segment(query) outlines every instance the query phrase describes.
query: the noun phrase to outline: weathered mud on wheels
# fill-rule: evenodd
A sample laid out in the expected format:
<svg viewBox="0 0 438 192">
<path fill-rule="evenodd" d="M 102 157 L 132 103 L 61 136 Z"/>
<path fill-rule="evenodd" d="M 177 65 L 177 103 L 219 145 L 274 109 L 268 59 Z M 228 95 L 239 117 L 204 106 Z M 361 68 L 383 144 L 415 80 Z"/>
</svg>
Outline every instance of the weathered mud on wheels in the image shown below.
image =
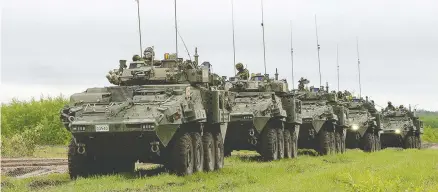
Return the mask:
<svg viewBox="0 0 438 192">
<path fill-rule="evenodd" d="M 261 150 L 262 156 L 265 161 L 269 161 L 276 160 L 278 156 L 278 148 L 277 150 L 278 145 L 277 134 L 277 130 L 273 128 L 269 127 L 267 127 L 263 133 L 262 137 Z"/>
<path fill-rule="evenodd" d="M 204 170 L 207 171 L 214 171 L 215 167 L 215 152 L 214 141 L 213 136 L 211 132 L 204 132 L 203 136 L 202 137 L 203 146 L 204 154 Z"/>
<path fill-rule="evenodd" d="M 292 148 L 292 156 L 290 157 L 294 158 L 297 158 L 298 156 L 298 136 L 297 132 L 293 131 L 292 133 L 291 131 Z"/>
<path fill-rule="evenodd" d="M 380 151 L 381 149 L 381 143 L 380 136 L 378 134 L 374 134 L 375 151 Z"/>
<path fill-rule="evenodd" d="M 204 155 L 203 142 L 201 137 L 199 133 L 191 133 L 190 135 L 192 140 L 194 159 L 194 172 L 201 172 L 203 171 L 204 159 Z"/>
<path fill-rule="evenodd" d="M 278 159 L 283 159 L 284 157 L 284 139 L 283 130 L 281 129 L 277 129 L 277 138 L 278 148 L 277 146 L 278 152 Z"/>
<path fill-rule="evenodd" d="M 369 132 L 366 132 L 363 137 L 362 140 L 362 150 L 366 152 L 374 152 L 375 150 L 375 143 L 374 134 Z"/>
<path fill-rule="evenodd" d="M 317 144 L 318 144 L 317 148 L 317 152 L 321 155 L 326 155 L 331 154 L 334 146 L 333 139 L 334 141 L 334 135 L 330 134 L 334 132 L 330 132 L 327 128 L 322 128 L 318 134 L 317 136 L 318 140 Z"/>
<path fill-rule="evenodd" d="M 222 134 L 219 132 L 215 132 L 213 138 L 214 136 L 214 142 L 215 150 L 214 148 L 215 160 L 215 170 L 222 169 L 224 165 L 224 145 L 222 137 Z"/>
<path fill-rule="evenodd" d="M 406 149 L 414 148 L 414 136 L 410 134 L 409 134 L 405 136 L 403 143 L 403 148 Z"/>
<path fill-rule="evenodd" d="M 69 174 L 71 179 L 75 179 L 78 177 L 86 177 L 92 174 L 91 169 L 92 160 L 86 156 L 77 153 L 77 147 L 73 140 L 74 139 L 72 139 L 68 147 L 68 168 Z"/>
<path fill-rule="evenodd" d="M 185 133 L 178 138 L 177 139 L 174 144 L 171 154 L 172 159 L 171 159 L 173 162 L 171 168 L 172 172 L 176 173 L 178 175 L 189 175 L 193 173 L 194 163 L 194 156 L 192 140 L 189 133 Z"/>
<path fill-rule="evenodd" d="M 292 158 L 292 147 L 293 147 L 291 134 L 289 129 L 285 128 L 283 133 L 284 141 L 284 157 L 287 158 Z"/>
</svg>

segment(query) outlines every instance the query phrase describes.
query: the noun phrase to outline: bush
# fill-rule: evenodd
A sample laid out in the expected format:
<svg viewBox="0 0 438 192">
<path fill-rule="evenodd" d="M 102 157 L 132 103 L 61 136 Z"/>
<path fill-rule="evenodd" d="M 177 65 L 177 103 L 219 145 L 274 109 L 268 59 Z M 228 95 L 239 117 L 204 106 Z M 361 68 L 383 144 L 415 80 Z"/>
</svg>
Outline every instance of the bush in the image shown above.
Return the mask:
<svg viewBox="0 0 438 192">
<path fill-rule="evenodd" d="M 438 128 L 433 128 L 429 126 L 426 126 L 424 130 L 424 134 L 422 136 L 422 140 L 423 140 L 427 142 L 431 142 L 438 143 Z"/>
<path fill-rule="evenodd" d="M 2 148 L 1 153 L 2 151 L 2 156 L 13 157 L 32 156 L 35 151 L 37 140 L 40 136 L 40 131 L 42 128 L 42 126 L 38 126 L 34 129 L 29 129 L 25 130 L 22 134 L 16 134 L 9 138 L 4 138 L 6 137 L 2 136 Z"/>
<path fill-rule="evenodd" d="M 1 131 L 2 137 L 2 142 L 16 142 L 20 143 L 20 138 L 34 131 L 38 131 L 38 135 L 33 135 L 34 137 L 30 143 L 45 145 L 67 144 L 70 138 L 70 134 L 63 126 L 59 118 L 59 111 L 64 105 L 68 103 L 67 99 L 63 98 L 62 95 L 54 98 L 50 97 L 43 97 L 39 100 L 21 101 L 13 99 L 11 103 L 6 104 L 2 104 L 1 113 L 2 111 L 1 117 L 2 127 Z M 15 141 L 12 141 L 14 137 Z"/>
</svg>

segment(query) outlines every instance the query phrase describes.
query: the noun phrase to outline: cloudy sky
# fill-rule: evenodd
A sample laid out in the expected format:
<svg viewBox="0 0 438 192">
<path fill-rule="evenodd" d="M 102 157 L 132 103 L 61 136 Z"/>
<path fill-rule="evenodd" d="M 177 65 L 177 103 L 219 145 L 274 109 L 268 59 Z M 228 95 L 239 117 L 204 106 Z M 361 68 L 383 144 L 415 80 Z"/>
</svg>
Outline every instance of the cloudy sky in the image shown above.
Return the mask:
<svg viewBox="0 0 438 192">
<path fill-rule="evenodd" d="M 389 99 L 395 104 L 418 104 L 419 108 L 438 110 L 438 11 L 438 1 L 434 0 L 370 0 L 366 1 L 350 0 L 312 0 L 302 1 L 280 0 L 264 0 L 267 72 L 273 74 L 278 67 L 281 77 L 291 80 L 290 37 L 290 20 L 293 24 L 293 39 L 295 70 L 295 81 L 302 76 L 308 78 L 312 84 L 319 86 L 319 81 L 314 16 L 317 15 L 321 58 L 322 82 L 328 81 L 332 88 L 337 88 L 336 62 L 336 46 L 339 45 L 339 60 L 341 75 L 340 88 L 359 92 L 357 69 L 356 36 L 358 36 L 361 62 L 363 95 L 368 95 L 383 107 Z M 109 85 L 104 75 L 111 69 L 117 68 L 119 59 L 130 59 L 132 55 L 139 52 L 136 0 L 4 0 L 2 6 L 1 25 L 1 102 L 7 102 L 12 98 L 27 99 L 33 96 L 68 94 L 81 91 L 88 87 Z M 233 75 L 233 63 L 231 13 L 231 0 L 178 0 L 178 23 L 180 32 L 192 56 L 197 46 L 201 61 L 211 61 L 215 72 L 228 76 Z M 235 20 L 236 55 L 237 61 L 246 64 L 251 72 L 263 72 L 263 56 L 260 0 L 234 0 Z M 157 56 L 161 57 L 165 52 L 175 52 L 173 0 L 140 0 L 141 20 L 143 47 L 155 46 Z M 180 55 L 189 58 L 180 40 L 179 45 Z"/>
</svg>

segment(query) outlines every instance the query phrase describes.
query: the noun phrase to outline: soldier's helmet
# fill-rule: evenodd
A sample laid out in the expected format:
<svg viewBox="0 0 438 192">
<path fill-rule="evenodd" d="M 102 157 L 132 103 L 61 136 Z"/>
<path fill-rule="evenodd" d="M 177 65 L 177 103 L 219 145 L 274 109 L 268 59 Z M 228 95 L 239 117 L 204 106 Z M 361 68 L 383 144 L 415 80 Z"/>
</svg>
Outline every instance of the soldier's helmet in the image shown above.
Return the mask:
<svg viewBox="0 0 438 192">
<path fill-rule="evenodd" d="M 236 69 L 243 69 L 243 64 L 241 63 L 237 63 L 236 65 Z"/>
<path fill-rule="evenodd" d="M 148 59 L 151 59 L 154 54 L 154 52 L 152 48 L 153 47 L 147 47 L 144 52 L 144 57 Z"/>
<path fill-rule="evenodd" d="M 134 55 L 132 58 L 133 61 L 138 61 L 142 58 L 138 55 Z"/>
<path fill-rule="evenodd" d="M 388 101 L 388 105 L 392 105 L 392 102 L 390 101 Z"/>
<path fill-rule="evenodd" d="M 404 106 L 402 105 L 399 106 L 400 109 L 404 109 Z"/>
</svg>

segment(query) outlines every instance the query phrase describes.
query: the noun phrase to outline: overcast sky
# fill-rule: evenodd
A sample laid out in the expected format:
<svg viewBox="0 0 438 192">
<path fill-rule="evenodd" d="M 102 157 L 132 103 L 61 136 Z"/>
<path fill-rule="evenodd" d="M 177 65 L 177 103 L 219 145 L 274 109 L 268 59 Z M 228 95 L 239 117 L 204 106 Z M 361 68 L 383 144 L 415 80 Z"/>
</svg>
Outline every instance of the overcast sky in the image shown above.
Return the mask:
<svg viewBox="0 0 438 192">
<path fill-rule="evenodd" d="M 366 1 L 350 0 L 312 0 L 302 1 L 280 0 L 264 0 L 264 9 L 267 69 L 272 76 L 277 67 L 281 77 L 291 80 L 290 37 L 290 20 L 293 24 L 293 38 L 295 73 L 295 82 L 302 76 L 309 79 L 313 85 L 319 86 L 319 82 L 314 15 L 317 15 L 322 75 L 322 83 L 328 81 L 332 89 L 337 89 L 336 56 L 336 46 L 339 44 L 340 88 L 359 92 L 357 67 L 356 36 L 358 36 L 361 63 L 362 93 L 369 96 L 382 106 L 389 100 L 398 105 L 419 104 L 419 108 L 438 110 L 438 1 L 434 0 L 370 0 Z M 4 0 L 2 5 L 1 48 L 1 102 L 7 102 L 12 98 L 27 99 L 32 96 L 68 94 L 83 91 L 88 87 L 110 85 L 104 76 L 110 69 L 118 68 L 118 59 L 131 59 L 132 55 L 139 52 L 136 0 Z M 178 28 L 192 56 L 197 46 L 201 61 L 209 61 L 213 66 L 213 70 L 222 75 L 233 76 L 232 26 L 231 21 L 231 0 L 178 0 Z M 235 20 L 236 60 L 248 66 L 250 72 L 264 72 L 260 0 L 234 0 Z M 175 52 L 174 13 L 173 0 L 140 0 L 140 5 L 143 49 L 149 46 L 155 46 L 156 56 L 161 58 L 165 52 Z M 179 54 L 188 57 L 181 40 L 179 42 Z"/>
</svg>

